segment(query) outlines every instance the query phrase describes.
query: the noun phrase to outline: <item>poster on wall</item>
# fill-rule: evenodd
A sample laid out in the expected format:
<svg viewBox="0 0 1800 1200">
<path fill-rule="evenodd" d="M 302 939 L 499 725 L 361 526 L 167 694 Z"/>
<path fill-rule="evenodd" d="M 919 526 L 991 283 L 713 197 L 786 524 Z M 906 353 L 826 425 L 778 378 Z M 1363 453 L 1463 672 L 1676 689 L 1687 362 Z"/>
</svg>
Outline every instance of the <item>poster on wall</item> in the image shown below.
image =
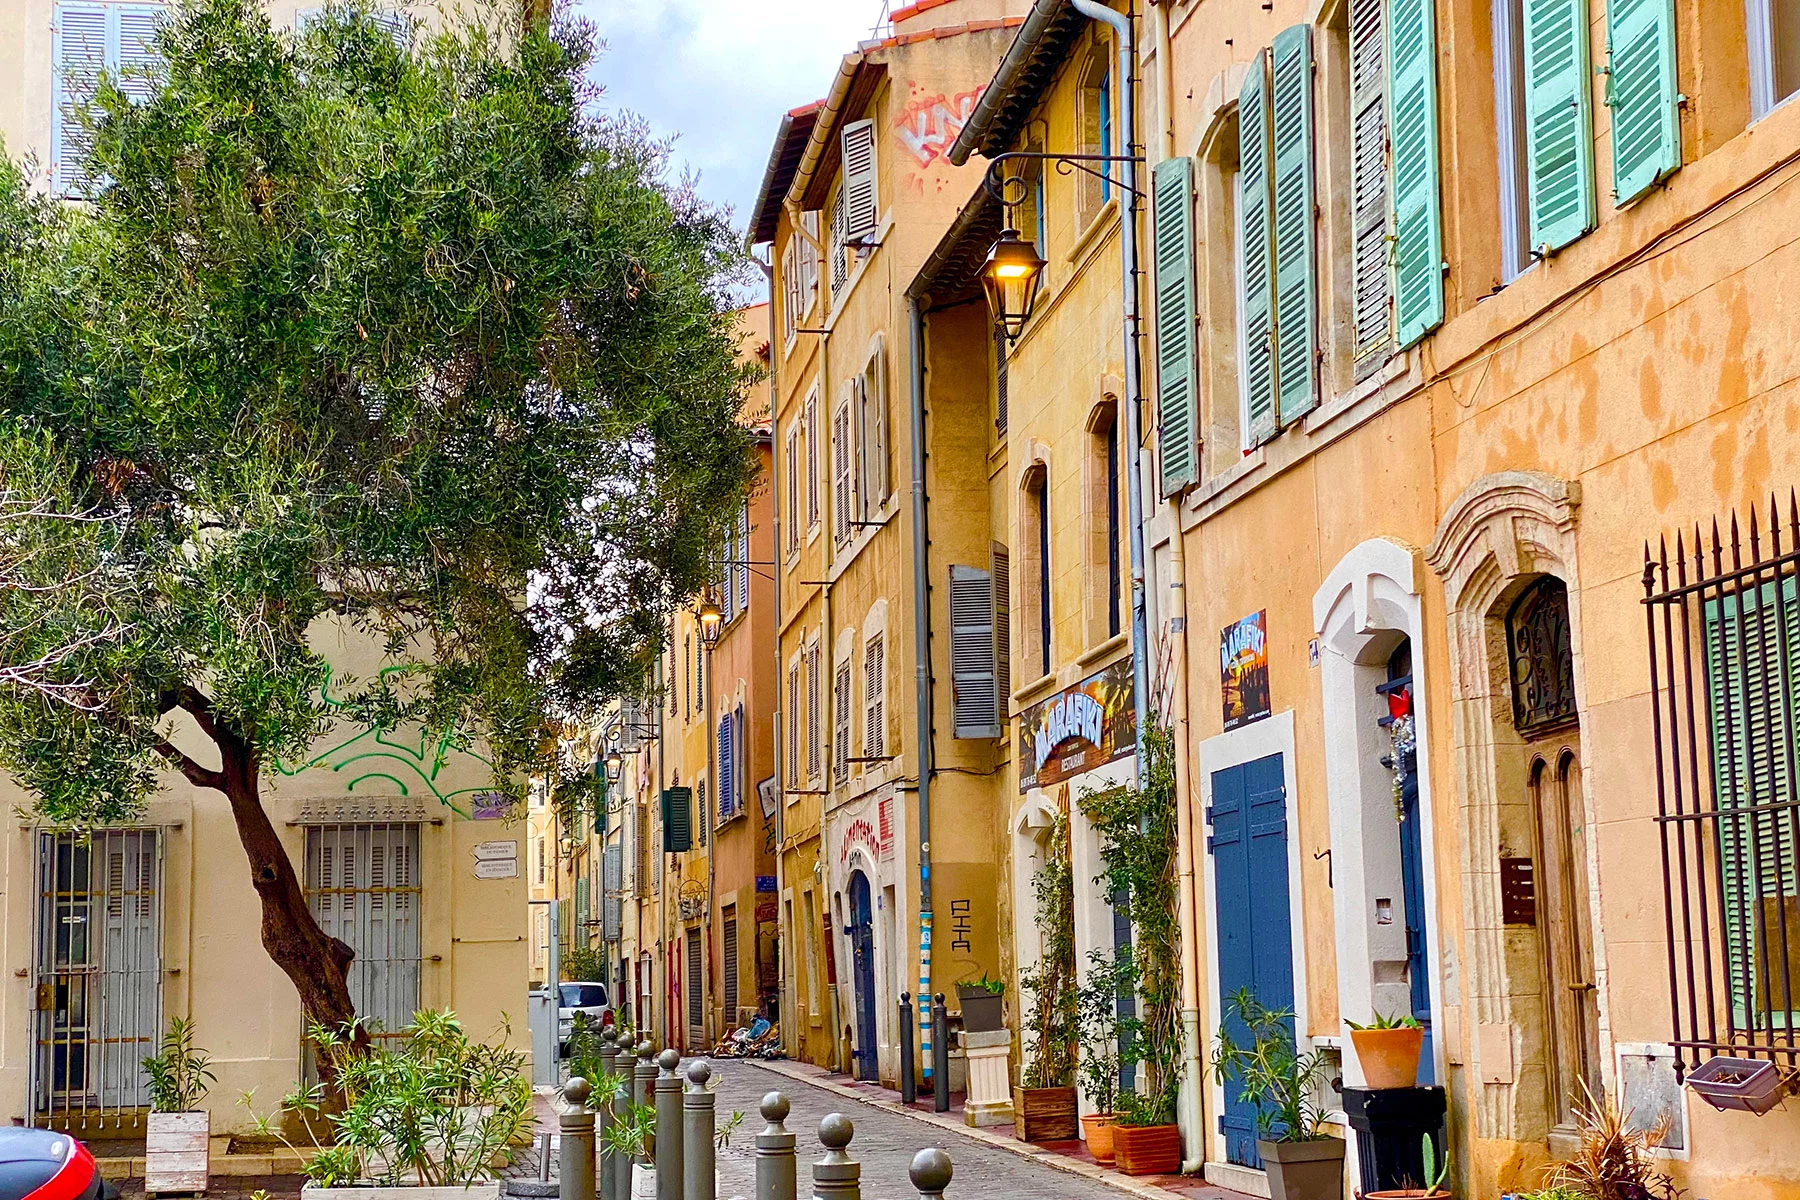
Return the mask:
<svg viewBox="0 0 1800 1200">
<path fill-rule="evenodd" d="M 1266 609 L 1240 619 L 1222 630 L 1220 656 L 1223 709 L 1223 728 L 1229 731 L 1269 716 L 1271 709 L 1266 633 Z"/>
<path fill-rule="evenodd" d="M 1018 740 L 1021 792 L 1047 787 L 1133 753 L 1136 737 L 1132 663 L 1127 657 L 1025 711 L 1020 722 Z"/>
</svg>

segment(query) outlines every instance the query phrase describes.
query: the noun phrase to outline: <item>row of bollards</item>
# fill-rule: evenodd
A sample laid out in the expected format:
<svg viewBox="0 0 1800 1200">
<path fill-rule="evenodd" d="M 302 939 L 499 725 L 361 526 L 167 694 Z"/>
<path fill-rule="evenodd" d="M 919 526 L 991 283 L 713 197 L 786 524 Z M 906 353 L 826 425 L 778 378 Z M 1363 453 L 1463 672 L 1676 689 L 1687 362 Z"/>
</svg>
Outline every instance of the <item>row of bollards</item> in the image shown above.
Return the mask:
<svg viewBox="0 0 1800 1200">
<path fill-rule="evenodd" d="M 595 1137 L 647 1095 L 654 1102 L 658 1134 L 653 1148 L 646 1146 L 641 1166 L 655 1165 L 656 1200 L 716 1200 L 715 1115 L 710 1066 L 700 1059 L 688 1064 L 684 1080 L 675 1072 L 681 1060 L 676 1050 L 665 1050 L 652 1066 L 649 1042 L 635 1049 L 614 1047 L 613 1061 L 635 1062 L 633 1092 L 618 1088 L 611 1112 L 591 1110 L 592 1084 L 577 1076 L 563 1086 L 564 1105 L 560 1113 L 559 1200 L 642 1200 L 632 1195 L 632 1164 Z M 788 1099 L 777 1091 L 765 1095 L 759 1109 L 767 1125 L 755 1138 L 755 1200 L 798 1200 L 797 1138 L 784 1124 L 791 1108 Z M 833 1112 L 821 1121 L 818 1137 L 824 1153 L 812 1166 L 812 1200 L 861 1200 L 861 1165 L 848 1154 L 855 1130 L 849 1118 Z M 915 1154 L 908 1174 L 921 1200 L 941 1199 L 952 1178 L 951 1159 L 942 1149 L 928 1148 Z"/>
</svg>

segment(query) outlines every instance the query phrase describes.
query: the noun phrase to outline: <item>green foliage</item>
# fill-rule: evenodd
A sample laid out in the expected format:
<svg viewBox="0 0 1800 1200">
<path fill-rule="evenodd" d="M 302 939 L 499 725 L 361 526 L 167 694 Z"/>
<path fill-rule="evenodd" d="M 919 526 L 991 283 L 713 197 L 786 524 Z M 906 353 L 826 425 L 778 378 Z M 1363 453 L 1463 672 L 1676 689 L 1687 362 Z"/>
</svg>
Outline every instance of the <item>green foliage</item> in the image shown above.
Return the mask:
<svg viewBox="0 0 1800 1200">
<path fill-rule="evenodd" d="M 1095 948 L 1088 953 L 1089 969 L 1077 992 L 1081 1049 L 1079 1068 L 1083 1091 L 1098 1113 L 1114 1113 L 1118 1107 L 1120 1075 L 1118 999 L 1123 989 L 1130 987 L 1134 976 L 1129 961 Z"/>
<path fill-rule="evenodd" d="M 1370 1023 L 1362 1024 L 1352 1021 L 1345 1021 L 1352 1030 L 1359 1031 L 1405 1029 L 1422 1029 L 1420 1021 L 1409 1013 L 1403 1013 L 1397 1016 L 1390 1016 L 1377 1012 Z"/>
<path fill-rule="evenodd" d="M 208 1092 L 209 1084 L 216 1081 L 207 1053 L 193 1045 L 193 1024 L 186 1017 L 174 1016 L 161 1040 L 158 1054 L 145 1058 L 142 1064 L 146 1074 L 151 1110 L 160 1113 L 179 1113 L 195 1111 Z"/>
<path fill-rule="evenodd" d="M 962 986 L 981 989 L 993 995 L 1003 995 L 1005 991 L 1005 984 L 1003 980 L 991 978 L 984 973 L 982 977 L 974 981 L 968 982 Z"/>
<path fill-rule="evenodd" d="M 1021 1080 L 1026 1088 L 1069 1087 L 1075 1076 L 1078 1017 L 1074 988 L 1076 961 L 1074 932 L 1073 887 L 1067 815 L 1059 815 L 1047 833 L 1045 857 L 1032 878 L 1037 924 L 1042 941 L 1042 954 L 1035 966 L 1020 974 L 1021 989 L 1027 1001 L 1025 1026 L 1022 1031 L 1026 1064 Z"/>
<path fill-rule="evenodd" d="M 729 1147 L 733 1135 L 745 1119 L 746 1115 L 743 1111 L 733 1111 L 729 1118 L 719 1124 L 715 1131 L 714 1139 L 716 1149 L 723 1150 Z"/>
<path fill-rule="evenodd" d="M 561 948 L 561 973 L 564 980 L 572 982 L 600 982 L 605 980 L 606 963 L 603 951 L 594 947 L 577 945 Z"/>
<path fill-rule="evenodd" d="M 1328 1066 L 1321 1053 L 1298 1055 L 1293 1029 L 1294 1013 L 1264 1007 L 1249 989 L 1243 989 L 1227 1001 L 1225 1017 L 1216 1035 L 1212 1066 L 1221 1082 L 1237 1081 L 1243 1098 L 1255 1106 L 1259 1137 L 1269 1140 L 1289 1142 L 1318 1140 L 1331 1136 L 1321 1129 L 1326 1115 L 1316 1100 L 1318 1086 L 1327 1078 Z M 1243 1035 L 1232 1033 L 1233 1018 L 1243 1026 Z"/>
<path fill-rule="evenodd" d="M 1174 1124 L 1178 1104 L 1181 1060 L 1180 987 L 1176 807 L 1173 742 L 1169 732 L 1154 722 L 1144 731 L 1142 764 L 1137 786 L 1120 786 L 1084 795 L 1079 804 L 1098 834 L 1104 870 L 1097 878 L 1112 896 L 1126 896 L 1133 930 L 1133 948 L 1120 986 L 1133 988 L 1139 997 L 1139 1016 L 1122 1021 L 1132 1059 L 1147 1068 L 1142 1091 L 1120 1095 L 1120 1124 L 1137 1127 Z"/>
<path fill-rule="evenodd" d="M 253 774 L 298 759 L 329 729 L 420 727 L 492 757 L 500 787 L 531 772 L 572 788 L 576 771 L 553 761 L 558 718 L 583 719 L 646 677 L 669 612 L 708 580 L 708 554 L 736 514 L 750 480 L 749 434 L 735 420 L 752 375 L 739 365 L 728 290 L 746 266 L 726 217 L 665 177 L 666 150 L 635 123 L 591 108 L 592 32 L 570 19 L 520 28 L 517 9 L 497 5 L 396 46 L 363 4 L 332 7 L 300 36 L 273 28 L 257 0 L 183 0 L 158 35 L 165 66 L 140 104 L 106 79 L 90 111 L 93 177 L 108 180 L 91 207 L 43 204 L 10 162 L 0 170 L 0 573 L 35 586 L 1 588 L 0 763 L 22 779 L 46 819 L 80 826 L 139 815 L 164 766 L 201 771 L 160 733 L 169 712 L 185 707 L 208 736 L 242 741 Z M 384 669 L 365 680 L 332 675 L 335 704 L 325 701 L 324 621 L 375 645 Z"/>
<path fill-rule="evenodd" d="M 1428 1196 L 1438 1193 L 1449 1172 L 1451 1157 L 1447 1149 L 1442 1164 L 1437 1161 L 1436 1143 L 1428 1132 L 1422 1135 L 1422 1161 L 1424 1176 L 1424 1189 Z"/>
<path fill-rule="evenodd" d="M 647 1163 L 649 1150 L 654 1143 L 656 1120 L 654 1107 L 633 1103 L 623 1115 L 615 1113 L 606 1131 L 605 1144 L 607 1148 L 633 1162 Z"/>
<path fill-rule="evenodd" d="M 335 1133 L 335 1144 L 324 1148 L 308 1162 L 307 1175 L 315 1185 L 327 1187 L 363 1182 L 381 1185 L 463 1186 L 493 1177 L 495 1164 L 504 1160 L 510 1146 L 528 1132 L 533 1122 L 532 1096 L 523 1052 L 471 1040 L 452 1012 L 426 1010 L 418 1013 L 402 1039 L 387 1039 L 366 1053 L 349 1053 L 355 1031 L 308 1030 L 318 1052 L 335 1063 L 342 1108 L 325 1115 Z M 284 1102 L 305 1118 L 319 1116 L 319 1094 L 303 1093 Z"/>
</svg>

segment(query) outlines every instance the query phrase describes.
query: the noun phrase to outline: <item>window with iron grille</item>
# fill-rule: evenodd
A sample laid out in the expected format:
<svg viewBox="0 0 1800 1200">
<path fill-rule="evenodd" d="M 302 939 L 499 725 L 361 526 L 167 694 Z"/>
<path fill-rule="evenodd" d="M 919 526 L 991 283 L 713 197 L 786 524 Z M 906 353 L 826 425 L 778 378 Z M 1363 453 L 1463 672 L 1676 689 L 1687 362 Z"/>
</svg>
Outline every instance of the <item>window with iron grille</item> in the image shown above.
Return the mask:
<svg viewBox="0 0 1800 1200">
<path fill-rule="evenodd" d="M 1800 514 L 1791 495 L 1785 519 L 1772 499 L 1766 527 L 1753 512 L 1746 535 L 1734 514 L 1725 532 L 1684 531 L 1646 551 L 1645 583 L 1662 856 L 1668 929 L 1671 1012 L 1679 1068 L 1690 1069 L 1714 1054 L 1776 1058 L 1800 1066 L 1800 881 L 1795 852 L 1800 845 L 1800 802 L 1794 785 L 1800 749 L 1800 602 L 1795 575 L 1800 561 Z"/>
<path fill-rule="evenodd" d="M 1515 728 L 1527 736 L 1567 724 L 1577 717 L 1567 591 L 1562 580 L 1547 575 L 1529 587 L 1510 608 L 1506 623 Z"/>
<path fill-rule="evenodd" d="M 356 953 L 349 970 L 348 985 L 358 1016 L 368 1018 L 376 1035 L 394 1036 L 404 1030 L 420 1007 L 421 952 L 420 947 L 419 825 L 407 823 L 311 826 L 307 828 L 305 877 L 308 905 L 325 934 L 344 940 Z"/>
</svg>

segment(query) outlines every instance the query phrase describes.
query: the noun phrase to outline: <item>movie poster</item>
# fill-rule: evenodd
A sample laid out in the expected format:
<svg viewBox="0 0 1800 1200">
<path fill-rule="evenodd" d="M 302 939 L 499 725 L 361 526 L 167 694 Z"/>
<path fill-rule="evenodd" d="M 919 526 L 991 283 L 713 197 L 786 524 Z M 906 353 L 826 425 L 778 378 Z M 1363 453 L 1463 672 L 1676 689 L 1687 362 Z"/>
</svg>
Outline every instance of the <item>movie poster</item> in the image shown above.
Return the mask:
<svg viewBox="0 0 1800 1200">
<path fill-rule="evenodd" d="M 1224 728 L 1229 731 L 1269 716 L 1271 711 L 1266 634 L 1266 609 L 1243 618 L 1222 630 L 1220 654 Z"/>
</svg>

